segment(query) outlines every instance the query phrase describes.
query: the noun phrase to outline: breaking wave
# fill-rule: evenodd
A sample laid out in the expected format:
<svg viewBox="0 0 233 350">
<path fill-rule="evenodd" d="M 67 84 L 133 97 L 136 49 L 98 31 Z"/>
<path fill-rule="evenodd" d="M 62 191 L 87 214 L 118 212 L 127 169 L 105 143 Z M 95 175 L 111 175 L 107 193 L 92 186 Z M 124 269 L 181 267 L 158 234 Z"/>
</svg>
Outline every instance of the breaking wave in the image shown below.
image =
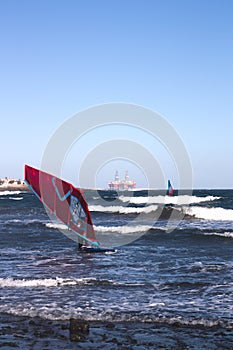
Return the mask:
<svg viewBox="0 0 233 350">
<path fill-rule="evenodd" d="M 226 209 L 219 207 L 212 208 L 204 207 L 197 207 L 199 206 L 195 207 L 184 208 L 185 214 L 201 219 L 213 221 L 233 221 L 233 210 L 231 209 Z"/>
<path fill-rule="evenodd" d="M 112 227 L 104 226 L 94 226 L 96 232 L 109 233 L 127 234 L 134 233 L 144 232 L 144 233 L 151 229 L 151 227 L 150 225 L 146 225 L 130 226 L 127 225 L 123 226 L 110 226 Z"/>
<path fill-rule="evenodd" d="M 94 279 L 86 278 L 75 279 L 71 278 L 61 278 L 55 277 L 57 278 L 37 279 L 27 279 L 29 280 L 21 279 L 5 278 L 0 278 L 0 288 L 28 288 L 47 287 L 68 286 L 82 284 L 93 283 L 97 280 Z"/>
<path fill-rule="evenodd" d="M 139 208 L 141 207 L 134 207 L 114 206 L 107 206 L 95 205 L 91 205 L 89 208 L 90 211 L 95 212 L 100 212 L 126 214 L 134 214 L 145 213 L 147 214 L 155 211 L 159 208 L 158 207 L 157 205 L 152 205 L 145 207 Z"/>
<path fill-rule="evenodd" d="M 15 195 L 17 195 L 23 192 L 19 191 L 7 191 L 8 190 L 1 192 L 0 190 L 0 196 Z"/>
<path fill-rule="evenodd" d="M 55 223 L 49 222 L 50 223 L 45 223 L 45 226 L 49 228 L 56 229 L 64 230 L 68 230 L 68 227 L 64 224 L 59 223 Z"/>
<path fill-rule="evenodd" d="M 139 286 L 140 287 L 145 285 L 145 283 L 137 282 L 132 283 L 126 282 L 118 282 L 113 280 L 94 278 L 66 278 L 62 278 L 58 277 L 54 278 L 36 279 L 14 279 L 10 277 L 8 278 L 0 278 L 0 288 L 32 288 L 43 287 L 47 288 L 54 287 L 68 286 L 85 285 L 113 285 L 120 286 L 135 287 Z"/>
<path fill-rule="evenodd" d="M 167 231 L 167 225 L 161 226 L 162 225 L 157 226 L 149 225 L 135 225 L 109 226 L 94 225 L 94 228 L 97 234 L 99 233 L 106 234 L 140 234 L 138 233 L 144 234 L 149 231 L 154 234 L 156 234 L 162 231 L 163 232 Z M 194 235 L 198 234 L 202 235 L 211 236 L 216 236 L 228 238 L 233 238 L 233 231 L 219 231 L 219 232 L 214 229 L 213 230 L 209 229 L 201 229 L 195 228 Z M 53 223 L 46 223 L 45 225 L 50 228 L 55 229 L 61 230 L 63 231 L 68 229 L 65 225 L 61 224 Z M 177 229 L 181 231 L 186 230 L 193 232 L 193 227 L 185 227 L 184 228 L 180 227 Z"/>
<path fill-rule="evenodd" d="M 135 322 L 153 324 L 172 325 L 183 327 L 181 326 L 202 328 L 210 328 L 215 327 L 223 329 L 232 330 L 233 326 L 232 320 L 203 317 L 188 317 L 177 315 L 164 315 L 160 312 L 159 314 L 151 314 L 140 312 L 134 312 L 129 310 L 125 312 L 121 310 L 117 310 L 113 308 L 98 310 L 86 309 L 88 308 L 80 306 L 78 307 L 72 307 L 69 309 L 63 307 L 56 303 L 40 307 L 27 302 L 17 303 L 13 305 L 0 305 L 0 312 L 13 315 L 21 316 L 38 317 L 49 320 L 70 320 L 71 317 L 76 317 L 88 321 L 111 322 Z M 163 303 L 156 303 L 156 305 L 148 305 L 149 307 L 153 307 L 159 310 L 163 305 Z"/>
<path fill-rule="evenodd" d="M 119 226 L 106 226 L 94 225 L 95 232 L 108 233 L 128 234 L 133 233 L 146 232 L 152 228 L 152 226 L 148 225 L 128 226 L 129 225 Z M 57 223 L 46 223 L 45 225 L 50 228 L 64 230 L 68 230 L 67 226 Z"/>
<path fill-rule="evenodd" d="M 10 200 L 14 200 L 18 201 L 23 199 L 23 197 L 9 197 Z"/>
<path fill-rule="evenodd" d="M 221 232 L 223 233 L 219 232 L 202 232 L 202 234 L 209 236 L 218 236 L 228 238 L 233 238 L 233 232 Z"/>
<path fill-rule="evenodd" d="M 14 225 L 14 224 L 18 225 L 29 226 L 34 225 L 36 226 L 45 224 L 45 221 L 44 221 L 37 219 L 22 219 L 24 220 L 18 219 L 10 219 L 6 221 L 4 221 L 5 225 Z"/>
<path fill-rule="evenodd" d="M 119 198 L 122 202 L 126 203 L 137 204 L 160 204 L 169 205 L 167 204 L 176 205 L 184 205 L 193 204 L 212 201 L 220 199 L 220 197 L 212 196 L 201 197 L 195 196 L 183 195 L 171 197 L 172 196 L 167 196 L 157 195 L 159 196 L 138 197 L 130 197 L 120 196 Z"/>
</svg>

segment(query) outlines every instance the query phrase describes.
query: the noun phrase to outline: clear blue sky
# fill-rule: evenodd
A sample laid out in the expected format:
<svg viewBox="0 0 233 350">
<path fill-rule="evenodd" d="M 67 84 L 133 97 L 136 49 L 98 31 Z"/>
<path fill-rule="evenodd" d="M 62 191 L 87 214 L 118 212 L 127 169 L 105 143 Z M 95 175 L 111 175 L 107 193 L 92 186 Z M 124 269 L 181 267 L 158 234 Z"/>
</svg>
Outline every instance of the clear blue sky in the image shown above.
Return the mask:
<svg viewBox="0 0 233 350">
<path fill-rule="evenodd" d="M 233 188 L 233 163 L 232 159 L 233 139 L 233 2 L 229 0 L 146 0 L 104 1 L 100 0 L 66 1 L 34 1 L 0 0 L 0 97 L 1 135 L 0 142 L 1 150 L 0 177 L 10 176 L 23 178 L 23 163 L 39 166 L 44 149 L 51 135 L 68 117 L 85 108 L 98 104 L 110 102 L 128 102 L 142 105 L 161 113 L 175 128 L 183 140 L 190 155 L 194 176 L 194 187 L 211 188 Z"/>
</svg>

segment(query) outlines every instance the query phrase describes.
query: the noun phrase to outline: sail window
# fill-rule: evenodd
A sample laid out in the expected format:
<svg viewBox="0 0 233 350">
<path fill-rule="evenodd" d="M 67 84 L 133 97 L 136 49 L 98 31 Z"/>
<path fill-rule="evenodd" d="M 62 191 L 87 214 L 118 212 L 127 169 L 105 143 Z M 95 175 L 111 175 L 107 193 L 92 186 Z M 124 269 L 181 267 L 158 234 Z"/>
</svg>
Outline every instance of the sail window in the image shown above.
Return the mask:
<svg viewBox="0 0 233 350">
<path fill-rule="evenodd" d="M 77 226 L 81 226 L 81 224 L 85 224 L 86 227 L 86 214 L 81 205 L 81 204 L 77 197 L 71 196 L 70 206 L 71 216 L 73 223 L 77 225 Z"/>
</svg>

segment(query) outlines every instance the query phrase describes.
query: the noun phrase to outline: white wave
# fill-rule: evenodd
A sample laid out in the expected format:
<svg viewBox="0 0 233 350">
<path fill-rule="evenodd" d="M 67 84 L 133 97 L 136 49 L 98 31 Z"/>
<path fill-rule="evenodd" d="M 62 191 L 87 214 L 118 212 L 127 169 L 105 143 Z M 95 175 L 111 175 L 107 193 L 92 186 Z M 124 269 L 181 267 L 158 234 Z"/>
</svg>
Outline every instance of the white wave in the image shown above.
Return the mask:
<svg viewBox="0 0 233 350">
<path fill-rule="evenodd" d="M 105 233 L 111 233 L 126 234 L 135 233 L 144 232 L 144 233 L 151 229 L 154 226 L 148 225 L 144 225 L 130 226 L 126 225 L 122 226 L 106 226 L 94 225 L 94 228 L 96 232 Z M 45 226 L 51 228 L 64 230 L 68 230 L 68 227 L 65 225 L 57 223 L 46 223 Z M 165 230 L 166 228 L 159 227 L 159 229 Z"/>
<path fill-rule="evenodd" d="M 213 201 L 219 199 L 220 197 L 211 196 L 201 197 L 185 195 L 175 196 L 164 196 L 160 195 L 158 196 L 138 197 L 128 197 L 120 196 L 119 198 L 122 202 L 126 203 L 137 204 L 161 204 L 166 205 L 170 204 L 177 205 L 185 205 L 204 202 Z"/>
<path fill-rule="evenodd" d="M 214 221 L 233 221 L 233 210 L 231 209 L 226 209 L 219 207 L 214 208 L 202 207 L 189 207 L 189 208 L 182 209 L 186 212 L 185 213 L 191 216 L 202 219 Z"/>
<path fill-rule="evenodd" d="M 8 190 L 1 192 L 0 190 L 0 196 L 13 195 L 17 195 L 21 193 L 21 191 L 6 191 Z"/>
<path fill-rule="evenodd" d="M 153 227 L 149 225 L 127 226 L 129 225 L 119 226 L 103 226 L 97 225 L 99 226 L 94 225 L 94 228 L 96 232 L 107 233 L 113 233 L 126 234 L 131 233 L 146 232 L 150 229 Z M 68 230 L 68 227 L 65 225 L 57 223 L 46 223 L 45 226 L 51 228 L 64 230 Z"/>
<path fill-rule="evenodd" d="M 24 221 L 25 220 L 14 219 L 10 219 L 12 220 L 7 220 L 6 223 L 23 223 Z"/>
<path fill-rule="evenodd" d="M 154 307 L 161 306 L 165 306 L 165 303 L 161 302 L 156 302 L 149 304 L 148 307 Z"/>
<path fill-rule="evenodd" d="M 204 235 L 212 236 L 213 235 L 229 238 L 233 238 L 233 232 L 222 232 L 224 233 L 220 232 L 203 232 Z"/>
<path fill-rule="evenodd" d="M 5 278 L 7 279 L 0 278 L 0 288 L 11 287 L 16 287 L 20 288 L 25 287 L 42 287 L 40 286 L 48 287 L 55 286 L 58 284 L 56 280 L 52 279 L 46 279 L 40 280 L 42 279 L 35 280 L 37 279 L 29 280 L 24 280 L 26 279 L 19 280 L 11 278 Z"/>
<path fill-rule="evenodd" d="M 155 205 L 151 205 L 146 207 L 140 208 L 131 207 L 117 206 L 105 206 L 97 205 L 93 205 L 89 207 L 89 210 L 93 212 L 107 212 L 111 213 L 128 214 L 150 213 L 157 210 L 159 206 Z"/>
<path fill-rule="evenodd" d="M 44 223 L 46 227 L 56 229 L 64 230 L 68 230 L 68 227 L 64 224 L 58 223 L 54 223 L 48 222 L 50 223 Z"/>
<path fill-rule="evenodd" d="M 217 326 L 231 331 L 233 326 L 232 320 L 216 319 L 212 318 L 208 319 L 200 316 L 200 318 L 195 317 L 183 317 L 179 315 L 169 316 L 163 315 L 162 311 L 159 315 L 151 313 L 144 314 L 141 312 L 134 312 L 133 315 L 129 312 L 125 312 L 125 310 L 133 310 L 132 303 L 124 304 L 118 303 L 115 307 L 114 303 L 112 306 L 105 310 L 105 308 L 99 309 L 93 309 L 81 306 L 82 305 L 65 307 L 56 302 L 39 306 L 29 302 L 5 304 L 0 305 L 0 312 L 3 313 L 19 316 L 40 317 L 41 319 L 66 321 L 73 317 L 81 318 L 87 321 L 114 322 L 140 322 L 153 323 L 173 325 L 187 326 L 190 327 L 208 327 L 208 329 Z M 152 303 L 148 305 L 149 308 L 154 307 L 163 308 L 167 304 L 162 302 L 160 303 Z M 116 313 L 116 309 L 123 311 Z M 191 307 L 193 302 L 191 302 Z"/>
<path fill-rule="evenodd" d="M 105 226 L 94 226 L 96 232 L 109 233 L 128 234 L 133 233 L 146 232 L 153 226 L 146 225 L 130 226 L 124 225 L 126 226 L 113 226 L 109 227 Z"/>
<path fill-rule="evenodd" d="M 31 224 L 40 224 L 40 223 L 44 224 L 45 222 L 41 220 L 33 219 L 22 219 L 24 220 L 18 219 L 12 219 L 5 221 L 6 224 L 17 223 L 21 223 L 26 225 Z"/>
<path fill-rule="evenodd" d="M 10 200 L 22 200 L 24 198 L 22 197 L 9 197 Z"/>
<path fill-rule="evenodd" d="M 29 280 L 21 279 L 5 278 L 0 278 L 0 288 L 27 288 L 46 287 L 52 287 L 74 285 L 89 283 L 94 281 L 96 279 L 84 278 L 77 279 L 69 278 L 61 278 L 55 277 L 57 278 L 37 279 L 27 279 Z"/>
</svg>

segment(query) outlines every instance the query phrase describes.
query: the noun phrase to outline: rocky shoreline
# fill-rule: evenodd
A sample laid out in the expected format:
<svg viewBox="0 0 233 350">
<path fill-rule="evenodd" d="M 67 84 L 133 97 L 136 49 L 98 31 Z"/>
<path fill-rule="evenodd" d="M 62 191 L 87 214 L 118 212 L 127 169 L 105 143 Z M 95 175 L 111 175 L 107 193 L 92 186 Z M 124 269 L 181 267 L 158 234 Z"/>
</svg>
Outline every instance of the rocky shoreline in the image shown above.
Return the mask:
<svg viewBox="0 0 233 350">
<path fill-rule="evenodd" d="M 0 184 L 0 192 L 9 191 L 13 192 L 14 191 L 22 191 L 20 192 L 30 191 L 27 185 L 26 184 L 22 184 L 16 185 L 17 184 L 10 185 L 10 184 L 8 185 L 3 185 L 1 186 Z"/>
<path fill-rule="evenodd" d="M 135 322 L 128 322 L 86 321 L 81 319 L 59 320 L 55 321 L 43 319 L 38 317 L 32 318 L 24 316 L 16 316 L 5 314 L 1 314 L 0 333 L 0 348 L 7 349 L 42 349 L 46 350 L 55 349 L 92 349 L 96 350 L 109 349 L 131 349 L 135 350 L 164 348 L 162 349 L 209 349 L 213 350 L 222 349 L 232 349 L 233 336 L 231 331 L 217 327 L 205 327 L 197 326 L 189 327 L 176 324 L 171 325 L 166 324 Z"/>
</svg>

